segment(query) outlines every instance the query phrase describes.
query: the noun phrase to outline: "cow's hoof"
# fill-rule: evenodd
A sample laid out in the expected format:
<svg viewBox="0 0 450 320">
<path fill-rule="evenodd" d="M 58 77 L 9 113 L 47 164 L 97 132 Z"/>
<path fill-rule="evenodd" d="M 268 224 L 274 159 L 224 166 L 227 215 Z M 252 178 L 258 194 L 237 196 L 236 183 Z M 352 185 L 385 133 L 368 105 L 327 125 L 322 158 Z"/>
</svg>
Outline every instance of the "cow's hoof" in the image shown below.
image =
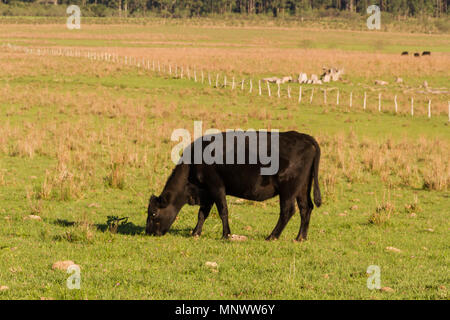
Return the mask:
<svg viewBox="0 0 450 320">
<path fill-rule="evenodd" d="M 293 242 L 299 242 L 299 243 L 307 241 L 306 240 L 306 238 L 296 238 L 298 239 L 294 239 Z"/>
<path fill-rule="evenodd" d="M 270 235 L 264 240 L 268 241 L 277 240 L 278 238 L 272 235 Z"/>
</svg>

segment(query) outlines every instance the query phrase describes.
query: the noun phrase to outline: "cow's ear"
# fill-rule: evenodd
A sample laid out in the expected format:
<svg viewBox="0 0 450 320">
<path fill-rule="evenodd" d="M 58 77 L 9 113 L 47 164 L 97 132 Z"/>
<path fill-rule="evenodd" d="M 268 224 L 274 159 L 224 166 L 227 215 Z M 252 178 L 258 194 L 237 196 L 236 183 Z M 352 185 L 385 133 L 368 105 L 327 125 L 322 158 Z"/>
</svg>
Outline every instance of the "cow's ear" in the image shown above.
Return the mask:
<svg viewBox="0 0 450 320">
<path fill-rule="evenodd" d="M 159 197 L 160 208 L 166 208 L 170 203 L 172 196 L 171 192 L 167 192 L 165 193 Z"/>
</svg>

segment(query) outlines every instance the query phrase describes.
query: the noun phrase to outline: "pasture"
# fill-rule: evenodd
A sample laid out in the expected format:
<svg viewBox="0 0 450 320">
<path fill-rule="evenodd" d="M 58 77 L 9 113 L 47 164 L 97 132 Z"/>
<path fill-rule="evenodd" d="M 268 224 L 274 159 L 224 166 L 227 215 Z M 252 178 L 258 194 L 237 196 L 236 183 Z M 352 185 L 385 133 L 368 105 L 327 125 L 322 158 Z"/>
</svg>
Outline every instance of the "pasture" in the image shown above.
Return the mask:
<svg viewBox="0 0 450 320">
<path fill-rule="evenodd" d="M 77 57 L 31 54 L 0 46 L 0 287 L 1 299 L 448 299 L 449 277 L 449 197 L 450 169 L 449 94 L 424 92 L 423 81 L 438 91 L 449 91 L 450 34 L 437 35 L 270 27 L 222 27 L 163 24 L 141 25 L 83 25 L 81 30 L 67 30 L 64 25 L 0 24 L 0 45 L 8 43 L 27 48 L 48 48 L 110 53 L 168 65 L 192 66 L 228 81 L 304 72 L 320 74 L 323 66 L 345 68 L 344 81 L 320 86 L 304 85 L 303 103 L 297 103 L 298 84 L 291 84 L 293 98 L 287 98 L 285 85 L 279 99 L 273 86 L 272 97 L 258 94 L 255 81 L 252 94 L 248 88 L 219 88 L 185 77 L 181 79 L 135 66 Z M 307 242 L 294 243 L 301 222 L 297 211 L 278 241 L 263 241 L 275 225 L 279 214 L 278 199 L 258 203 L 228 197 L 231 232 L 249 238 L 245 242 L 221 241 L 222 226 L 215 207 L 205 223 L 200 239 L 189 236 L 196 222 L 198 207 L 185 206 L 167 235 L 163 237 L 144 236 L 147 203 L 151 194 L 159 194 L 174 165 L 169 158 L 175 142 L 170 139 L 173 129 L 184 128 L 193 131 L 194 121 L 203 121 L 203 128 L 296 130 L 315 136 L 323 150 L 319 174 L 323 205 L 313 210 Z M 52 269 L 53 262 L 70 259 L 81 267 L 81 290 L 69 290 L 66 286 L 67 273 Z M 366 269 L 372 264 L 381 268 L 381 286 L 391 289 L 368 290 Z M 431 57 L 400 57 L 402 51 L 432 51 Z M 115 227 L 108 224 L 108 217 L 129 218 Z M 413 95 L 416 104 L 414 116 L 410 116 L 410 99 Z M 326 104 L 322 98 L 321 87 L 330 89 Z M 369 97 L 366 111 L 361 107 L 364 91 Z M 373 82 L 378 79 L 389 81 L 388 86 L 378 87 Z M 393 110 L 393 96 L 398 95 L 399 113 Z M 427 118 L 427 102 L 432 99 L 432 118 Z M 317 92 L 310 104 L 309 95 L 313 86 Z M 378 111 L 378 96 L 381 92 L 383 109 Z M 341 95 L 340 105 L 335 104 L 337 88 Z M 217 262 L 218 268 L 207 267 L 205 262 Z M 395 84 L 395 77 L 403 77 L 404 84 Z M 353 94 L 353 106 L 349 108 L 349 93 Z M 29 219 L 29 215 L 41 216 L 41 220 Z"/>
</svg>

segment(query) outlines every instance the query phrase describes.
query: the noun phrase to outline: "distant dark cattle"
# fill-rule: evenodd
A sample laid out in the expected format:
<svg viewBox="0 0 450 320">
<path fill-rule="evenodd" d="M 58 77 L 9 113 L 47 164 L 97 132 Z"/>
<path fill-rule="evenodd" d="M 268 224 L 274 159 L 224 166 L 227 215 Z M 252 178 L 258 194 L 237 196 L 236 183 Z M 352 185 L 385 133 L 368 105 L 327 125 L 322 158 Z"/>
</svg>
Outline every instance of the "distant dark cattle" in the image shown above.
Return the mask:
<svg viewBox="0 0 450 320">
<path fill-rule="evenodd" d="M 431 54 L 431 52 L 429 51 L 423 51 L 422 56 L 428 55 L 429 57 Z"/>
<path fill-rule="evenodd" d="M 321 195 L 319 187 L 318 176 L 320 153 L 319 145 L 313 137 L 293 131 L 287 132 L 279 132 L 277 141 L 271 139 L 278 136 L 272 132 L 256 131 L 253 141 L 248 135 L 249 131 L 241 131 L 242 135 L 235 136 L 228 140 L 229 131 L 205 136 L 196 140 L 182 152 L 187 153 L 193 164 L 179 162 L 168 179 L 160 196 L 151 196 L 148 207 L 148 215 L 146 227 L 146 234 L 161 236 L 165 234 L 170 228 L 182 207 L 186 204 L 200 206 L 197 224 L 191 235 L 197 236 L 201 234 L 203 225 L 210 212 L 211 208 L 215 203 L 223 226 L 222 238 L 229 238 L 231 233 L 228 221 L 227 195 L 254 201 L 263 201 L 279 195 L 280 203 L 280 214 L 278 222 L 272 232 L 265 240 L 277 239 L 296 210 L 295 205 L 299 207 L 301 219 L 300 230 L 295 240 L 306 240 L 311 213 L 314 206 L 310 194 L 314 181 L 314 203 L 318 208 L 321 204 Z M 208 165 L 204 159 L 194 164 L 194 152 L 197 141 L 197 147 L 205 153 L 218 140 L 223 141 L 223 154 L 221 146 L 218 152 L 213 153 L 223 160 Z M 267 173 L 262 169 L 268 169 L 267 160 L 263 163 L 259 160 L 255 162 L 246 161 L 262 150 L 270 150 L 271 157 L 276 149 L 277 171 L 270 175 L 261 175 Z M 245 149 L 245 161 L 229 164 L 231 158 L 239 159 Z M 238 142 L 236 149 L 234 146 L 235 138 Z M 267 137 L 262 144 L 261 136 Z M 231 140 L 233 144 L 230 151 Z"/>
<path fill-rule="evenodd" d="M 409 55 L 409 52 L 407 51 L 405 51 L 400 54 L 403 56 L 405 56 Z"/>
<path fill-rule="evenodd" d="M 414 57 L 420 57 L 420 53 L 414 53 Z"/>
</svg>

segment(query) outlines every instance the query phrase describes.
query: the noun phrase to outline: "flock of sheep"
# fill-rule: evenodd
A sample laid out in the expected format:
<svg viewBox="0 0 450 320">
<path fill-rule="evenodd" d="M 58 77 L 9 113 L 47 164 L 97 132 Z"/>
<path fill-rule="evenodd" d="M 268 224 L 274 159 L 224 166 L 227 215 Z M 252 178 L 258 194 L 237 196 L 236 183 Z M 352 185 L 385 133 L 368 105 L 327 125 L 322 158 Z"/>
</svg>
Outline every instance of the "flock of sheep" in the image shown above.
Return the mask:
<svg viewBox="0 0 450 320">
<path fill-rule="evenodd" d="M 306 73 L 300 73 L 297 78 L 290 76 L 286 76 L 281 78 L 275 77 L 271 77 L 261 79 L 264 82 L 280 84 L 291 82 L 299 83 L 304 84 L 317 84 L 328 83 L 332 81 L 336 81 L 340 80 L 341 76 L 344 72 L 344 69 L 330 68 L 323 68 L 324 72 L 320 77 L 315 74 L 311 74 L 309 79 Z"/>
</svg>

